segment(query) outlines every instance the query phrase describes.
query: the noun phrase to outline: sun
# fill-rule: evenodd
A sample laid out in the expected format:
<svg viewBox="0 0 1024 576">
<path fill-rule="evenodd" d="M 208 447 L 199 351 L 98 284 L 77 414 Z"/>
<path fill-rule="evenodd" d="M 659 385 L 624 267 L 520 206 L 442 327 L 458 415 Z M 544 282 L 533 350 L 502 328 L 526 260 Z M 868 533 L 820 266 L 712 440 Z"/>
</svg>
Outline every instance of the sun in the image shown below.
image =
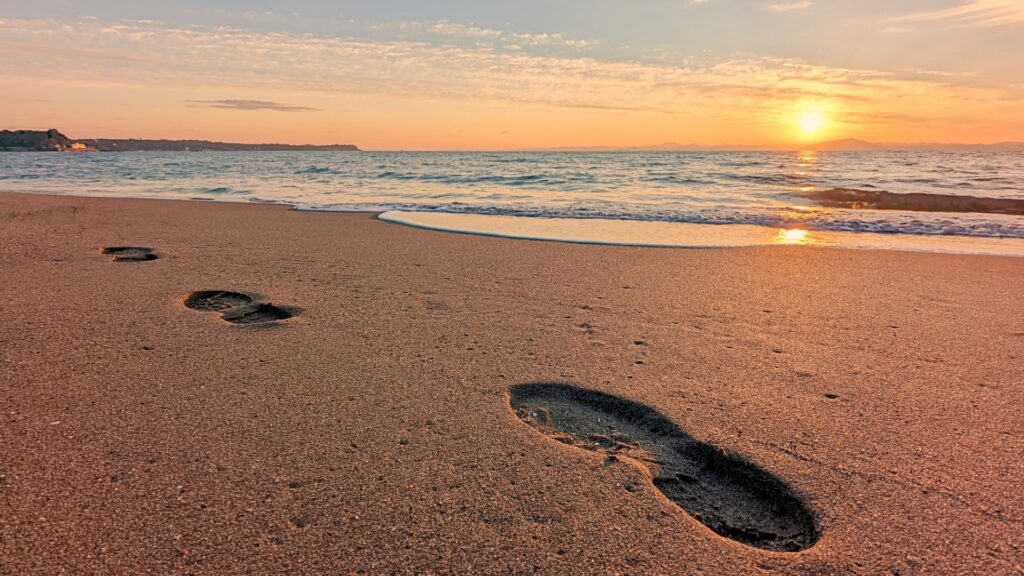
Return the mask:
<svg viewBox="0 0 1024 576">
<path fill-rule="evenodd" d="M 822 112 L 814 110 L 810 110 L 801 114 L 797 119 L 797 123 L 804 134 L 808 136 L 813 136 L 822 130 L 827 125 L 827 118 Z"/>
</svg>

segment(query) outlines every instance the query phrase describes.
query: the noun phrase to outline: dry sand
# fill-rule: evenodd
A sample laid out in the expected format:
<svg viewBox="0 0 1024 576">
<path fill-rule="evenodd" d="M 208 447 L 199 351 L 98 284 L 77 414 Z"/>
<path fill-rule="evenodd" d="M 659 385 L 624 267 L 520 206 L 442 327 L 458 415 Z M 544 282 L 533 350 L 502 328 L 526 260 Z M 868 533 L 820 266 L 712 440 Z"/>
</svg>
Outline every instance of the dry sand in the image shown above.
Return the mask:
<svg viewBox="0 0 1024 576">
<path fill-rule="evenodd" d="M 1018 574 L 1024 572 L 1024 259 L 803 248 L 695 250 L 572 245 L 447 234 L 383 223 L 366 214 L 300 213 L 276 206 L 0 195 L 0 574 L 478 573 L 483 574 Z M 509 406 L 509 390 L 516 384 L 557 381 L 620 396 L 652 407 L 697 440 L 744 456 L 788 484 L 816 514 L 821 540 L 802 553 L 768 552 L 721 537 L 694 519 L 656 489 L 644 467 L 553 440 L 521 421 Z M 238 326 L 182 305 L 190 291 L 243 291 L 300 313 L 271 327 Z M 106 245 L 155 248 L 159 260 L 117 262 L 97 251 Z"/>
</svg>

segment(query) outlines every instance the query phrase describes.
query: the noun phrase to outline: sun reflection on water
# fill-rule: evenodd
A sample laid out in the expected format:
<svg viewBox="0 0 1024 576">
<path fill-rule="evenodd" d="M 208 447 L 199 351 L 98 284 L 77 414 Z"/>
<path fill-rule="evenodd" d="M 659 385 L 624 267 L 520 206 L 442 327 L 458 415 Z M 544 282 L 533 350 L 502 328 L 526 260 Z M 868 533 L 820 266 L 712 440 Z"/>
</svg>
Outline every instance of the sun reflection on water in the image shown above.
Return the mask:
<svg viewBox="0 0 1024 576">
<path fill-rule="evenodd" d="M 782 245 L 805 245 L 814 243 L 807 230 L 799 229 L 782 229 L 774 236 L 774 243 Z"/>
<path fill-rule="evenodd" d="M 807 150 L 799 152 L 799 164 L 806 166 L 812 166 L 818 163 L 818 152 L 811 150 Z"/>
</svg>

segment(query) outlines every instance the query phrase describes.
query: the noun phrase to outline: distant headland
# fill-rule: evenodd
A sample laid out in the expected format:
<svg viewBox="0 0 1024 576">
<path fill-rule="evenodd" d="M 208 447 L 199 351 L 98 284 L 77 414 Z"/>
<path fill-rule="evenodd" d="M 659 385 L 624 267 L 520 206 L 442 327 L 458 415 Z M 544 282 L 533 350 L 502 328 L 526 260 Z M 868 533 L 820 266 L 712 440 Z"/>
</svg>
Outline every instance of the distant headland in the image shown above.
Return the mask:
<svg viewBox="0 0 1024 576">
<path fill-rule="evenodd" d="M 90 150 L 89 146 L 82 142 L 73 141 L 56 129 L 44 131 L 17 130 L 13 131 L 6 130 L 0 131 L 0 151 L 15 152 L 38 151 L 55 151 L 59 152 L 72 151 L 86 151 Z"/>
<path fill-rule="evenodd" d="M 201 140 L 155 140 L 133 139 L 71 139 L 55 129 L 43 131 L 21 130 L 6 130 L 0 131 L 0 152 L 50 151 L 57 152 L 81 152 L 94 151 L 107 152 L 130 151 L 360 151 L 357 146 L 348 144 L 328 145 L 249 144 L 216 142 Z"/>
</svg>

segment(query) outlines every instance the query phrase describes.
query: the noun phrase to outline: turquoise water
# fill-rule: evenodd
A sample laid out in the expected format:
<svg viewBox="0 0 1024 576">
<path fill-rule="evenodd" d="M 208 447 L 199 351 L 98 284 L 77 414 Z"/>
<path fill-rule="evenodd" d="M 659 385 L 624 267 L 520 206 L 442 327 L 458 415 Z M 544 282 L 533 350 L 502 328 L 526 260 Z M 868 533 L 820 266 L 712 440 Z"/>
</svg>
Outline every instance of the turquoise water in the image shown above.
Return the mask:
<svg viewBox="0 0 1024 576">
<path fill-rule="evenodd" d="M 150 152 L 81 154 L 21 153 L 0 154 L 0 190 L 61 194 L 283 203 L 310 210 L 381 211 L 396 210 L 463 214 L 755 226 L 821 231 L 989 238 L 1024 238 L 1024 217 L 998 214 L 919 212 L 824 208 L 799 193 L 839 187 L 865 190 L 1024 199 L 1024 153 L 957 153 L 895 152 L 819 153 L 743 152 L 697 153 L 390 153 L 306 152 Z"/>
</svg>

